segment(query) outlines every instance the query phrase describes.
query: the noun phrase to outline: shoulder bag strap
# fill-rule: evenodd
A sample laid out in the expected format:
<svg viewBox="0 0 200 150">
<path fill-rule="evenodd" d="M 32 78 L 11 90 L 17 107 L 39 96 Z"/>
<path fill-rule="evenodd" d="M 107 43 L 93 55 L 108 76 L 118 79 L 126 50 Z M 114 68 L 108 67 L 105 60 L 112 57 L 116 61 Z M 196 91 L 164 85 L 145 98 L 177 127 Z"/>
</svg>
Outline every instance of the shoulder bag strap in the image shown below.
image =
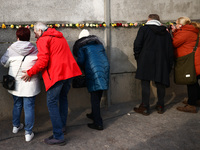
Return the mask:
<svg viewBox="0 0 200 150">
<path fill-rule="evenodd" d="M 199 35 L 198 35 L 195 47 L 194 46 L 193 52 L 196 52 L 197 46 L 198 48 L 199 39 Z"/>
<path fill-rule="evenodd" d="M 19 68 L 17 72 L 16 76 L 16 78 L 18 74 L 24 60 L 25 60 L 26 56 L 30 55 L 28 54 L 24 56 L 22 60 Z"/>
</svg>

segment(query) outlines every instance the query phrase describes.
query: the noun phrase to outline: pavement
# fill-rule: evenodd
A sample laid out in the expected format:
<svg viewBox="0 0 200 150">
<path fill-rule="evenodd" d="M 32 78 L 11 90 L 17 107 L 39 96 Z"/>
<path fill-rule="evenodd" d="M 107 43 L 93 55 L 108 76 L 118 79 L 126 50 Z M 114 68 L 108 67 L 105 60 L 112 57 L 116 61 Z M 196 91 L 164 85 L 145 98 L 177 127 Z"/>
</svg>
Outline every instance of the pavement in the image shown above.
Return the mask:
<svg viewBox="0 0 200 150">
<path fill-rule="evenodd" d="M 176 110 L 176 106 L 184 106 L 181 102 L 184 98 L 184 95 L 171 100 L 168 96 L 166 103 L 166 110 L 164 114 L 158 114 L 154 108 L 156 100 L 152 100 L 151 104 L 151 114 L 148 116 L 144 116 L 133 111 L 133 107 L 137 105 L 141 101 L 137 101 L 112 105 L 109 107 L 103 107 L 101 110 L 105 129 L 101 131 L 94 130 L 87 127 L 87 123 L 92 122 L 85 115 L 90 112 L 90 108 L 83 110 L 75 111 L 71 110 L 68 118 L 67 129 L 67 133 L 65 137 L 67 144 L 63 146 L 51 146 L 44 144 L 43 140 L 51 135 L 52 135 L 52 126 L 48 114 L 36 118 L 34 129 L 35 136 L 31 142 L 24 142 L 24 131 L 22 130 L 16 134 L 12 134 L 12 124 L 11 119 L 9 120 L 1 121 L 0 126 L 0 150 L 76 150 L 200 150 L 200 109 L 197 114 L 180 112 Z"/>
</svg>

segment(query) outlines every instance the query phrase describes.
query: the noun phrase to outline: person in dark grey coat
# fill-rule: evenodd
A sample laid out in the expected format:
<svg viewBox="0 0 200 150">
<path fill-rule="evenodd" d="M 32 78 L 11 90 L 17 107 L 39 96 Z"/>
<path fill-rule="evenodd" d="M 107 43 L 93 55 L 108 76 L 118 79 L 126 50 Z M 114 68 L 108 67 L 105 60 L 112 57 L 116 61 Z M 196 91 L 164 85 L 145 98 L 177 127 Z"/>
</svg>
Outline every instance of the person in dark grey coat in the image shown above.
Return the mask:
<svg viewBox="0 0 200 150">
<path fill-rule="evenodd" d="M 157 14 L 150 14 L 147 22 L 145 26 L 140 27 L 136 38 L 134 42 L 134 55 L 137 62 L 137 69 L 135 78 L 140 79 L 142 87 L 142 102 L 139 107 L 135 107 L 134 110 L 135 112 L 140 113 L 144 115 L 149 115 L 150 113 L 149 103 L 150 93 L 150 81 L 154 81 L 157 88 L 158 101 L 156 107 L 158 113 L 164 113 L 164 106 L 165 88 L 170 86 L 169 76 L 173 63 L 173 48 L 171 36 L 169 32 L 167 31 L 165 26 L 161 25 L 159 17 Z"/>
</svg>

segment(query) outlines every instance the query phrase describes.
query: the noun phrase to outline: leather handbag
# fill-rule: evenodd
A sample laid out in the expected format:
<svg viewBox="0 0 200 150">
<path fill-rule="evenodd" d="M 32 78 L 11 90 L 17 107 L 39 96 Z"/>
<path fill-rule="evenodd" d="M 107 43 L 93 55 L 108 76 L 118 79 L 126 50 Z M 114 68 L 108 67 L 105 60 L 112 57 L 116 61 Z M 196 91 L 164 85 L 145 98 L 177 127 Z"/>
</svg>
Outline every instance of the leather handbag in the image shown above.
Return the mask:
<svg viewBox="0 0 200 150">
<path fill-rule="evenodd" d="M 7 74 L 8 75 L 3 75 L 3 83 L 2 83 L 4 88 L 10 90 L 15 90 L 15 81 L 16 83 L 15 77 L 12 76 Z M 17 73 L 16 76 L 17 77 L 19 70 L 20 69 L 22 64 L 24 60 L 27 55 L 25 56 L 23 57 L 25 58 L 23 58 Z"/>
<path fill-rule="evenodd" d="M 194 51 L 189 54 L 181 57 L 176 58 L 175 62 L 174 73 L 174 80 L 176 84 L 181 85 L 187 85 L 196 83 L 197 81 L 195 66 L 195 54 L 198 44 L 199 40 L 199 36 L 198 35 L 196 44 L 193 50 Z"/>
<path fill-rule="evenodd" d="M 9 90 L 14 90 L 15 88 L 15 78 L 12 76 L 8 75 L 4 75 L 3 78 L 3 87 Z"/>
<path fill-rule="evenodd" d="M 75 88 L 81 88 L 86 87 L 86 77 L 84 76 L 77 76 L 73 78 L 72 83 L 72 87 Z"/>
</svg>

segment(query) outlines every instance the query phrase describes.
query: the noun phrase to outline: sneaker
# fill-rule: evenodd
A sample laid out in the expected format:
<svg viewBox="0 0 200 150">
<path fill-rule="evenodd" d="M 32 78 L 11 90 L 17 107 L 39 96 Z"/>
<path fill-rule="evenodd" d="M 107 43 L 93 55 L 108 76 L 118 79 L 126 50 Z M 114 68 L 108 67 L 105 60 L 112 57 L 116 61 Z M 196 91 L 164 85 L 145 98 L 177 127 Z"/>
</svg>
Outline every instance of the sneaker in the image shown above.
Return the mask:
<svg viewBox="0 0 200 150">
<path fill-rule="evenodd" d="M 101 130 L 103 130 L 103 126 L 100 126 L 93 123 L 89 123 L 91 124 L 88 124 L 88 127 L 92 129 Z"/>
<path fill-rule="evenodd" d="M 25 137 L 25 141 L 28 142 L 32 140 L 34 136 L 34 135 L 33 131 L 31 134 L 26 134 Z"/>
<path fill-rule="evenodd" d="M 162 114 L 164 113 L 164 107 L 162 106 L 156 105 L 156 107 L 157 113 Z"/>
<path fill-rule="evenodd" d="M 19 130 L 23 129 L 24 126 L 23 123 L 22 124 L 21 122 L 19 127 L 15 127 L 14 125 L 12 132 L 16 134 L 16 132 L 17 134 Z"/>
<path fill-rule="evenodd" d="M 196 106 L 188 105 L 188 104 L 183 107 L 177 107 L 177 110 L 185 112 L 196 113 L 197 113 L 197 109 Z"/>
<path fill-rule="evenodd" d="M 136 112 L 144 115 L 147 116 L 150 114 L 150 110 L 148 108 L 144 107 L 143 103 L 142 105 L 141 103 L 139 107 L 134 107 L 134 111 Z"/>
<path fill-rule="evenodd" d="M 53 136 L 49 136 L 51 137 L 44 139 L 44 143 L 50 145 L 57 145 L 62 146 L 66 145 L 66 141 L 64 140 L 58 140 L 53 137 Z"/>
</svg>

